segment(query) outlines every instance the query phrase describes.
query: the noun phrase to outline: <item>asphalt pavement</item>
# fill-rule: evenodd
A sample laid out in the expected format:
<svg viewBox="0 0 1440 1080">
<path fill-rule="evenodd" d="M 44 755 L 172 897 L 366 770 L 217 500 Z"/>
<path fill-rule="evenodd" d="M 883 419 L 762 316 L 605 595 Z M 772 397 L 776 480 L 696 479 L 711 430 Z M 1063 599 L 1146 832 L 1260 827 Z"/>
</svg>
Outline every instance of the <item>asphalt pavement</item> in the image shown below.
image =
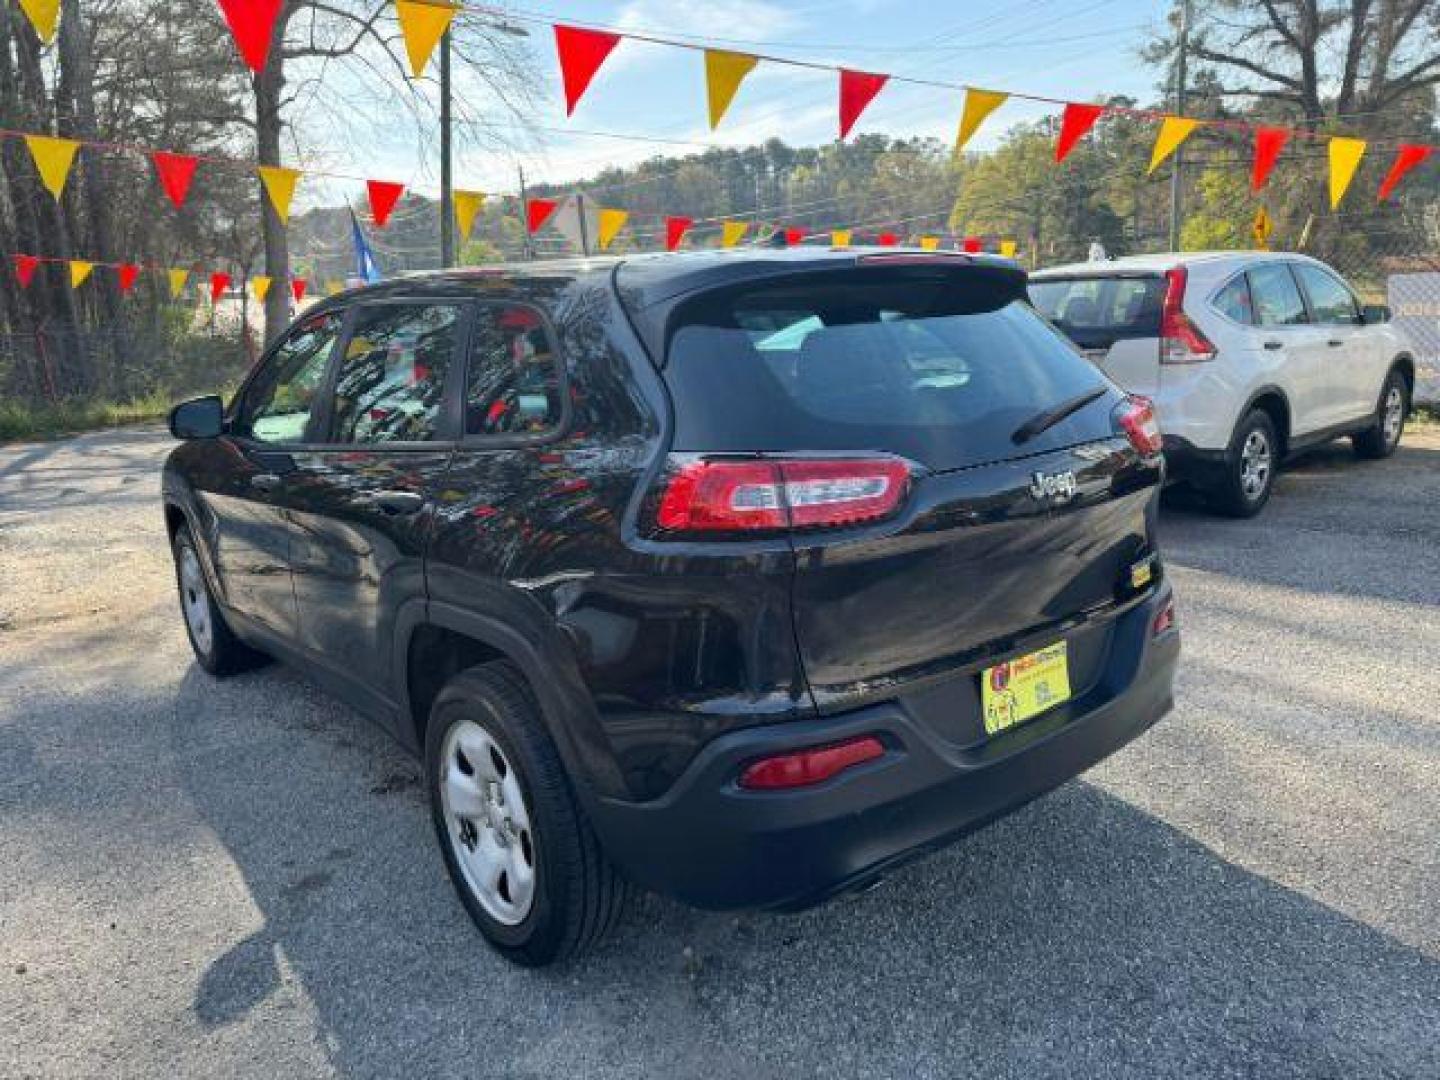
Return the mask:
<svg viewBox="0 0 1440 1080">
<path fill-rule="evenodd" d="M 0 450 L 0 1077 L 834 1077 L 1336 1077 L 1440 1078 L 1440 429 L 1429 428 L 1386 463 L 1360 463 L 1340 444 L 1291 467 L 1260 520 L 1228 522 L 1171 497 L 1161 523 L 1186 643 L 1174 714 L 1114 758 L 1019 813 L 890 879 L 881 889 L 797 916 L 709 915 L 646 896 L 600 950 L 560 970 L 513 969 L 487 951 L 453 895 L 434 844 L 415 764 L 380 732 L 298 675 L 277 666 L 219 684 L 195 667 L 181 627 L 158 503 L 158 469 L 170 440 L 155 430 L 131 429 Z"/>
</svg>

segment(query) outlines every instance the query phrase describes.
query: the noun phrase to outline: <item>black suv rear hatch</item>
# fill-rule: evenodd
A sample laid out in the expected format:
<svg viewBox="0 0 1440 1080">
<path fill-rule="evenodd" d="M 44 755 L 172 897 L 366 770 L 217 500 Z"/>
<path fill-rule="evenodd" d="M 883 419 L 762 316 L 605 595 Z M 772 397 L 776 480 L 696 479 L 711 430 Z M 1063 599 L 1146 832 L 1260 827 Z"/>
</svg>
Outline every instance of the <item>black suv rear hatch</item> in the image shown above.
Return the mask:
<svg viewBox="0 0 1440 1080">
<path fill-rule="evenodd" d="M 726 287 L 688 300 L 672 316 L 664 373 L 675 407 L 674 452 L 792 457 L 896 455 L 913 463 L 912 488 L 892 518 L 863 525 L 790 534 L 797 561 L 792 604 L 797 643 L 816 704 L 823 712 L 899 695 L 940 734 L 964 745 L 982 738 L 977 671 L 1000 658 L 1062 639 L 1070 644 L 1070 683 L 1077 698 L 1097 681 L 1108 645 L 1107 618 L 1134 598 L 1129 571 L 1151 554 L 1150 506 L 1159 464 L 1137 452 L 1114 423 L 1125 398 L 1027 306 L 1024 274 L 1004 265 L 889 258 Z M 1057 415 L 1044 430 L 1019 433 L 1047 411 Z M 1061 405 L 1083 402 L 1066 416 Z"/>
</svg>

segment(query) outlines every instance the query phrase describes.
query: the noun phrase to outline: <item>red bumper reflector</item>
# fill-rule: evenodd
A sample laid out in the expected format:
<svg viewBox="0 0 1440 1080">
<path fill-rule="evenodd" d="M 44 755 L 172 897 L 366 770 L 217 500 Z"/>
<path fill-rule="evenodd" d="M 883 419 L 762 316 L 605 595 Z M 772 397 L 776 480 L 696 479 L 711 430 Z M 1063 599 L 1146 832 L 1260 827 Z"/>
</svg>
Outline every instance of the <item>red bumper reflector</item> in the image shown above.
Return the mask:
<svg viewBox="0 0 1440 1080">
<path fill-rule="evenodd" d="M 1152 626 L 1152 636 L 1158 637 L 1175 629 L 1176 625 L 1176 615 L 1173 597 L 1166 600 L 1164 605 L 1155 617 Z"/>
<path fill-rule="evenodd" d="M 851 767 L 882 757 L 885 752 L 883 744 L 874 736 L 866 736 L 841 743 L 794 752 L 758 760 L 746 766 L 739 777 L 739 785 L 748 790 L 776 790 L 798 788 L 820 783 Z"/>
</svg>

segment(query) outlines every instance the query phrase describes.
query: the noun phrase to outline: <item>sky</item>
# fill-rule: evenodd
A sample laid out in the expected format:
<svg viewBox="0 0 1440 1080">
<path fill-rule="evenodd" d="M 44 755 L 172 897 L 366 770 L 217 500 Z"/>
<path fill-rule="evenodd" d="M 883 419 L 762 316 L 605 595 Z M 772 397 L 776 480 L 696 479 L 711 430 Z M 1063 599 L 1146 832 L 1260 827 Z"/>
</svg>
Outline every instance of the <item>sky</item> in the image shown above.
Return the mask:
<svg viewBox="0 0 1440 1080">
<path fill-rule="evenodd" d="M 1077 100 L 1120 93 L 1153 100 L 1158 74 L 1136 55 L 1148 33 L 1161 26 L 1169 5 L 1162 0 L 829 0 L 519 0 L 505 5 L 540 78 L 528 131 L 475 78 L 463 73 L 456 80 L 464 111 L 496 125 L 489 131 L 511 145 L 458 148 L 456 187 L 513 193 L 519 165 L 530 179 L 556 183 L 580 180 L 607 166 L 703 151 L 708 146 L 741 146 L 777 137 L 793 145 L 819 145 L 837 137 L 837 75 L 763 63 L 746 79 L 718 130 L 709 130 L 701 53 L 628 39 L 606 61 L 571 118 L 565 116 L 550 22 L 570 22 L 866 70 Z M 434 140 L 418 137 L 413 124 L 374 124 L 361 146 L 322 124 L 302 126 L 302 138 L 317 166 L 400 180 L 427 194 L 438 188 Z M 954 140 L 963 98 L 962 91 L 890 83 L 866 110 L 855 130 L 899 137 L 932 136 L 948 143 Z M 1058 111 L 1056 107 L 1011 100 L 989 119 L 970 148 L 991 148 L 1008 126 Z M 310 189 L 313 201 L 330 201 L 323 181 Z"/>
</svg>

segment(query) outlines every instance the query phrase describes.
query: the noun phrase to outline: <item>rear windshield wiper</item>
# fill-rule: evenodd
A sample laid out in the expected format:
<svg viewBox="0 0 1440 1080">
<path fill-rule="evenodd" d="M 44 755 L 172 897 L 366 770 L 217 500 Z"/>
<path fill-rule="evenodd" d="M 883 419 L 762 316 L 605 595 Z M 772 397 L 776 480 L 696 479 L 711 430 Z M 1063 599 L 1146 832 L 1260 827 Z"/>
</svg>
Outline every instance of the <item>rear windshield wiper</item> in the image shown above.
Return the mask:
<svg viewBox="0 0 1440 1080">
<path fill-rule="evenodd" d="M 1014 444 L 1019 445 L 1026 442 L 1057 424 L 1107 393 L 1107 387 L 1101 386 L 1070 399 L 1053 408 L 1037 414 L 1015 430 L 1011 437 Z"/>
</svg>

